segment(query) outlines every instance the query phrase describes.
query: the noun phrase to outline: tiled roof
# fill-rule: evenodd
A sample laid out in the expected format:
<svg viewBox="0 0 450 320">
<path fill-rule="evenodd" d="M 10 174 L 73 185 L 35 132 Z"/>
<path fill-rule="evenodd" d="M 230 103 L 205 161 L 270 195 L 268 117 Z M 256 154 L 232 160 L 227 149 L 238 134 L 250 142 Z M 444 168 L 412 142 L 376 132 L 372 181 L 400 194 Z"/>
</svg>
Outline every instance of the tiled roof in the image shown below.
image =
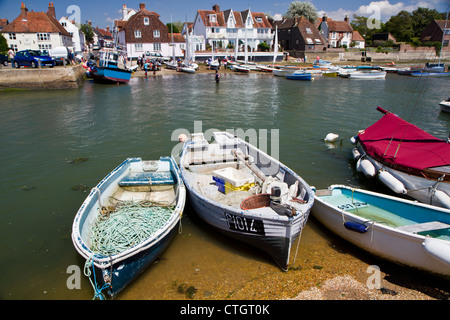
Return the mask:
<svg viewBox="0 0 450 320">
<path fill-rule="evenodd" d="M 327 22 L 329 30 L 329 32 L 352 32 L 353 30 L 349 23 L 345 21 L 330 21 L 328 20 Z"/>
<path fill-rule="evenodd" d="M 70 37 L 70 35 L 60 23 L 52 16 L 44 12 L 28 12 L 27 8 L 21 10 L 26 12 L 26 20 L 21 14 L 2 30 L 3 33 L 9 32 L 18 33 L 61 33 L 62 35 Z"/>
<path fill-rule="evenodd" d="M 249 10 L 241 11 L 243 12 L 233 11 L 230 9 L 224 11 L 206 10 L 198 10 L 197 12 L 199 16 L 202 20 L 204 25 L 208 27 L 226 27 L 228 19 L 232 11 L 235 21 L 236 27 L 240 28 L 244 28 L 244 22 L 248 16 Z M 259 28 L 271 28 L 272 26 L 268 20 L 265 14 L 261 12 L 252 12 L 251 14 L 254 26 L 254 27 Z M 211 14 L 216 16 L 215 22 L 213 17 L 211 18 Z M 256 18 L 260 18 L 257 20 L 261 20 L 261 22 L 257 21 Z"/>
<path fill-rule="evenodd" d="M 357 41 L 365 41 L 365 40 L 358 31 L 354 30 L 356 31 L 353 31 L 353 33 L 352 40 Z"/>
<path fill-rule="evenodd" d="M 0 19 L 0 28 L 2 28 L 6 27 L 9 23 L 10 22 L 6 19 Z"/>
<path fill-rule="evenodd" d="M 158 42 L 167 43 L 171 41 L 169 36 L 169 32 L 167 26 L 159 20 L 160 15 L 155 12 L 146 10 L 145 8 L 140 8 L 142 9 L 132 16 L 128 21 L 124 23 L 121 30 L 125 30 L 126 43 L 154 43 Z M 141 30 L 141 38 L 136 38 L 134 34 L 136 30 Z M 157 29 L 160 33 L 159 37 L 155 38 L 153 31 Z M 149 24 L 147 25 L 144 24 L 144 17 L 149 17 Z"/>
</svg>

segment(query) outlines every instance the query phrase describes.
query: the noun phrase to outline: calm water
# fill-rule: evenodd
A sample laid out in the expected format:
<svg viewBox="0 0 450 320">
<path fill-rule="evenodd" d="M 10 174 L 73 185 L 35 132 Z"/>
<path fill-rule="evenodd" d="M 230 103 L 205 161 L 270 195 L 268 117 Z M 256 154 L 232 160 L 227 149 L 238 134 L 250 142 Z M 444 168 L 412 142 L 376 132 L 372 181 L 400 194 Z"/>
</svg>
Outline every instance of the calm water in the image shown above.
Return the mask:
<svg viewBox="0 0 450 320">
<path fill-rule="evenodd" d="M 296 171 L 312 185 L 322 188 L 334 183 L 352 184 L 374 189 L 379 188 L 376 183 L 358 179 L 351 165 L 351 145 L 347 138 L 381 118 L 375 106 L 381 106 L 396 113 L 439 138 L 446 139 L 450 130 L 450 115 L 441 113 L 438 103 L 449 95 L 449 79 L 424 79 L 388 74 L 386 81 L 372 80 L 367 81 L 318 77 L 312 82 L 290 81 L 282 78 L 257 74 L 245 75 L 223 74 L 219 86 L 214 81 L 212 74 L 199 74 L 134 79 L 127 85 L 99 85 L 87 82 L 78 90 L 0 92 L 0 208 L 0 299 L 92 299 L 92 287 L 83 275 L 80 290 L 69 290 L 66 285 L 68 265 L 84 266 L 84 262 L 73 248 L 70 236 L 73 217 L 88 193 L 71 188 L 80 184 L 91 188 L 125 158 L 136 156 L 152 160 L 170 154 L 177 143 L 178 132 L 183 129 L 193 133 L 195 120 L 204 131 L 211 129 L 267 129 L 269 141 L 274 128 L 279 130 L 279 159 Z M 161 260 L 132 285 L 137 288 L 144 283 L 170 283 L 183 280 L 187 269 L 184 264 L 190 263 L 190 274 L 203 259 L 220 274 L 224 255 L 233 257 L 233 263 L 271 264 L 269 258 L 247 252 L 241 253 L 234 243 L 228 244 L 226 238 L 211 238 L 208 229 L 198 221 L 188 207 L 183 218 L 183 230 Z M 124 298 L 173 298 L 155 287 L 145 294 L 138 289 Z M 330 148 L 321 140 L 330 132 L 338 133 L 344 140 L 334 148 Z M 70 163 L 77 157 L 89 158 L 84 163 Z"/>
</svg>

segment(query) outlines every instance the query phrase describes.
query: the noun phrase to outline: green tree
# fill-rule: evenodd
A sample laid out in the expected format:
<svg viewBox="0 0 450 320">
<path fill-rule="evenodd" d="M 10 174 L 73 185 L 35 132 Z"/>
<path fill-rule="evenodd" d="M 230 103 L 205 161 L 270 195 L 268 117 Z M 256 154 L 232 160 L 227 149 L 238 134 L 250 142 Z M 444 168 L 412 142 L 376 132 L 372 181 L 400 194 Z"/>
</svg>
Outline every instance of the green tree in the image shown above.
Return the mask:
<svg viewBox="0 0 450 320">
<path fill-rule="evenodd" d="M 419 8 L 413 11 L 412 14 L 412 18 L 413 36 L 415 37 L 419 37 L 420 39 L 421 34 L 423 31 L 433 20 L 437 20 L 441 19 L 441 15 L 436 9 L 432 9 L 420 7 Z"/>
<path fill-rule="evenodd" d="M 353 14 L 353 18 L 351 22 L 350 23 L 353 29 L 353 30 L 357 31 L 363 36 L 366 41 L 367 44 L 371 43 L 373 34 L 381 32 L 384 26 L 383 22 L 379 21 L 376 21 L 380 24 L 380 29 L 378 29 L 372 28 L 368 26 L 368 18 L 363 16 L 359 16 L 355 14 Z M 375 21 L 372 21 L 372 24 L 375 24 Z"/>
<path fill-rule="evenodd" d="M 94 37 L 94 33 L 92 27 L 89 23 L 85 23 L 87 24 L 81 24 L 80 29 L 84 34 L 86 39 L 87 44 L 92 42 Z"/>
<path fill-rule="evenodd" d="M 291 2 L 285 15 L 286 18 L 291 18 L 304 16 L 306 19 L 313 23 L 317 22 L 318 16 L 317 10 L 316 8 L 312 3 L 308 2 L 292 1 L 294 2 Z"/>
<path fill-rule="evenodd" d="M 183 28 L 183 23 L 180 21 L 176 21 L 178 22 L 168 23 L 166 25 L 168 29 L 169 35 L 171 32 L 171 25 L 173 28 L 173 33 L 181 33 L 181 32 Z"/>
<path fill-rule="evenodd" d="M 385 24 L 383 28 L 382 28 L 384 32 L 390 32 L 396 39 L 398 41 L 410 42 L 414 35 L 413 26 L 413 19 L 412 14 L 407 11 L 403 10 L 396 15 L 391 17 Z"/>
<path fill-rule="evenodd" d="M 9 49 L 8 44 L 6 39 L 3 35 L 3 34 L 0 33 L 0 54 L 6 54 Z"/>
</svg>

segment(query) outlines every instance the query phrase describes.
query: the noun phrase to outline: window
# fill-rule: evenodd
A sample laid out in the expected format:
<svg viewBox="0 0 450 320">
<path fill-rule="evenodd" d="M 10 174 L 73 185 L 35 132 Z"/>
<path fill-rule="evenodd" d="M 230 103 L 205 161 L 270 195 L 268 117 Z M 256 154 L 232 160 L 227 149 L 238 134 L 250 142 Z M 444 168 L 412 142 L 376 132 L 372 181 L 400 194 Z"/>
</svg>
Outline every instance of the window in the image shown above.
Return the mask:
<svg viewBox="0 0 450 320">
<path fill-rule="evenodd" d="M 227 28 L 226 31 L 228 33 L 237 33 L 238 31 L 238 29 L 236 28 Z"/>
<path fill-rule="evenodd" d="M 308 44 L 314 44 L 311 38 L 306 38 L 307 45 Z"/>
<path fill-rule="evenodd" d="M 331 39 L 336 39 L 336 32 L 332 32 L 331 37 Z"/>
<path fill-rule="evenodd" d="M 141 43 L 135 43 L 134 46 L 135 51 L 143 51 L 143 44 Z"/>
<path fill-rule="evenodd" d="M 18 50 L 17 44 L 11 44 L 10 46 L 13 51 L 15 52 L 19 51 Z"/>
<path fill-rule="evenodd" d="M 260 17 L 257 17 L 255 18 L 256 22 L 262 23 L 263 21 L 264 20 Z"/>
<path fill-rule="evenodd" d="M 67 23 L 66 22 L 62 22 L 61 24 L 63 27 L 67 27 Z"/>
<path fill-rule="evenodd" d="M 160 36 L 160 31 L 159 30 L 155 30 L 153 31 L 153 35 L 155 38 L 159 38 Z"/>
<path fill-rule="evenodd" d="M 9 39 L 12 40 L 16 40 L 16 34 L 14 33 L 9 33 Z"/>
<path fill-rule="evenodd" d="M 156 51 L 161 51 L 161 43 L 153 43 L 153 50 Z"/>
<path fill-rule="evenodd" d="M 135 38 L 141 38 L 141 31 L 139 30 L 135 30 L 134 34 L 135 36 Z"/>
<path fill-rule="evenodd" d="M 48 50 L 52 49 L 52 45 L 50 44 L 39 44 L 38 46 L 40 51 L 44 50 Z"/>
<path fill-rule="evenodd" d="M 305 28 L 307 33 L 310 34 L 312 34 L 312 32 L 310 28 L 308 27 Z"/>
<path fill-rule="evenodd" d="M 38 41 L 46 41 L 50 40 L 50 34 L 48 33 L 37 33 L 37 37 Z"/>
<path fill-rule="evenodd" d="M 217 22 L 217 18 L 216 14 L 210 14 L 209 17 L 209 21 L 212 22 Z"/>
<path fill-rule="evenodd" d="M 316 44 L 321 44 L 321 40 L 316 38 L 315 40 Z"/>
<path fill-rule="evenodd" d="M 144 17 L 144 25 L 149 25 L 149 18 L 148 17 Z"/>
</svg>

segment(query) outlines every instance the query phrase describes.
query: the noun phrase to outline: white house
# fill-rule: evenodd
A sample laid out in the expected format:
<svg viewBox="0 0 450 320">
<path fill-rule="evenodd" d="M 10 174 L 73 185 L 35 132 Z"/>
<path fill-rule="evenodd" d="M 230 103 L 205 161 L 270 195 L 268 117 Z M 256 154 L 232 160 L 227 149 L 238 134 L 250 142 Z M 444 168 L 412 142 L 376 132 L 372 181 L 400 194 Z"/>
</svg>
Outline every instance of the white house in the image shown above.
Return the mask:
<svg viewBox="0 0 450 320">
<path fill-rule="evenodd" d="M 15 52 L 26 49 L 37 50 L 48 50 L 55 47 L 64 46 L 71 47 L 73 46 L 72 37 L 57 20 L 55 14 L 55 8 L 52 2 L 50 3 L 47 12 L 29 12 L 25 5 L 22 3 L 20 10 L 21 12 L 19 16 L 4 28 L 1 31 L 6 39 L 10 48 L 11 46 Z"/>
<path fill-rule="evenodd" d="M 80 30 L 79 26 L 72 20 L 70 20 L 66 17 L 62 17 L 59 21 L 60 23 L 72 37 L 73 46 L 68 49 L 70 49 L 74 52 L 78 52 L 85 51 L 86 49 L 86 41 L 84 33 Z"/>
<path fill-rule="evenodd" d="M 251 12 L 249 9 L 241 12 L 230 9 L 224 11 L 220 11 L 220 7 L 216 3 L 211 10 L 198 10 L 192 28 L 194 36 L 205 38 L 205 45 L 214 45 L 214 48 L 226 48 L 230 45 L 235 46 L 238 40 L 238 44 L 243 45 L 246 39 L 248 47 L 249 46 L 256 51 L 258 44 L 264 42 L 269 46 L 273 46 L 273 39 L 272 26 L 264 13 L 256 12 Z"/>
</svg>

